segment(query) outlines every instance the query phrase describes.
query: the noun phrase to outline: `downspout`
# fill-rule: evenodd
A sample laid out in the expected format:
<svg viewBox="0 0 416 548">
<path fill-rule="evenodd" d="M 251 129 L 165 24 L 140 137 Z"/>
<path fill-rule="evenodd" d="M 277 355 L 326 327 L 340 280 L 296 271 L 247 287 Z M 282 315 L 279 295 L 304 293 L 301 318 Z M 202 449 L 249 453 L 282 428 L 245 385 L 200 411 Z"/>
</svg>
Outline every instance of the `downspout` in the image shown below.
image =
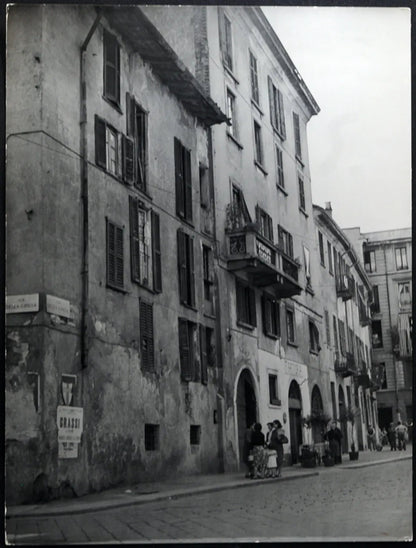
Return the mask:
<svg viewBox="0 0 416 548">
<path fill-rule="evenodd" d="M 88 364 L 88 348 L 87 325 L 88 304 L 89 292 L 89 272 L 88 249 L 89 230 L 88 185 L 88 152 L 87 129 L 87 113 L 86 90 L 85 59 L 87 47 L 96 29 L 101 18 L 101 13 L 98 7 L 98 13 L 80 49 L 80 141 L 81 163 L 81 193 L 83 220 L 82 235 L 83 240 L 82 245 L 82 268 L 81 272 L 82 286 L 82 296 L 80 336 L 81 369 L 85 369 Z"/>
<path fill-rule="evenodd" d="M 392 348 L 392 353 L 394 376 L 395 392 L 396 408 L 396 412 L 398 420 L 400 420 L 399 400 L 397 378 L 396 361 L 395 356 L 393 350 L 393 341 L 391 335 L 392 322 L 391 313 L 391 309 L 389 289 L 388 281 L 387 266 L 386 253 L 385 249 L 385 245 L 382 245 L 384 258 L 385 274 L 388 307 L 389 321 L 391 342 Z"/>
</svg>

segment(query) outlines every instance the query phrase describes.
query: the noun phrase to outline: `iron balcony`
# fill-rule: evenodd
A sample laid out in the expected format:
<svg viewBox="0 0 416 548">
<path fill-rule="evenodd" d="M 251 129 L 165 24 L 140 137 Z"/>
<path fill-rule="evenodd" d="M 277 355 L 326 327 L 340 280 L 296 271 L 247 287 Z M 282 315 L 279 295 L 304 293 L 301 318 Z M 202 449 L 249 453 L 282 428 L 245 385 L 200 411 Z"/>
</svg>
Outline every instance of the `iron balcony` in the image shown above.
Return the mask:
<svg viewBox="0 0 416 548">
<path fill-rule="evenodd" d="M 353 298 L 354 292 L 354 282 L 351 276 L 343 275 L 338 275 L 336 278 L 336 287 L 337 297 L 341 297 L 343 301 L 349 300 L 349 299 Z"/>
<path fill-rule="evenodd" d="M 279 247 L 268 240 L 259 232 L 257 223 L 249 223 L 241 227 L 226 230 L 227 248 L 227 269 L 232 272 L 244 271 L 248 276 L 251 284 L 257 287 L 273 287 L 278 298 L 285 298 L 301 294 L 302 288 L 298 281 L 299 264 Z"/>
<path fill-rule="evenodd" d="M 336 373 L 343 377 L 353 376 L 356 372 L 356 365 L 354 355 L 348 352 L 347 352 L 345 356 L 338 356 L 335 360 L 334 367 L 335 373 Z"/>
</svg>

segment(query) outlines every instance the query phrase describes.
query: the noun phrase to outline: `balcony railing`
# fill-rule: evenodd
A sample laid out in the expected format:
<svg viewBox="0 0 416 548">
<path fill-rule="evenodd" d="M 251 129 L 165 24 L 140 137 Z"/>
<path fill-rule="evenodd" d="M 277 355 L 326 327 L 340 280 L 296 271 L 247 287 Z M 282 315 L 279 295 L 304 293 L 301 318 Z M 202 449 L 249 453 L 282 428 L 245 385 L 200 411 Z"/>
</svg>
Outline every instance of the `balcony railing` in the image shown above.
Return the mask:
<svg viewBox="0 0 416 548">
<path fill-rule="evenodd" d="M 247 274 L 252 284 L 258 287 L 274 286 L 277 296 L 282 298 L 300 294 L 302 289 L 298 281 L 299 266 L 296 261 L 284 253 L 282 249 L 271 242 L 260 233 L 256 223 L 249 223 L 244 226 L 227 226 L 226 234 L 227 246 L 227 267 L 232 272 L 243 271 Z"/>
<path fill-rule="evenodd" d="M 336 279 L 336 288 L 337 296 L 342 298 L 343 301 L 349 300 L 353 297 L 354 293 L 354 282 L 351 276 L 343 275 L 338 275 Z"/>
<path fill-rule="evenodd" d="M 348 352 L 347 351 L 346 356 L 337 356 L 335 360 L 334 367 L 335 373 L 336 373 L 343 377 L 347 377 L 356 374 L 356 365 L 354 355 Z"/>
</svg>

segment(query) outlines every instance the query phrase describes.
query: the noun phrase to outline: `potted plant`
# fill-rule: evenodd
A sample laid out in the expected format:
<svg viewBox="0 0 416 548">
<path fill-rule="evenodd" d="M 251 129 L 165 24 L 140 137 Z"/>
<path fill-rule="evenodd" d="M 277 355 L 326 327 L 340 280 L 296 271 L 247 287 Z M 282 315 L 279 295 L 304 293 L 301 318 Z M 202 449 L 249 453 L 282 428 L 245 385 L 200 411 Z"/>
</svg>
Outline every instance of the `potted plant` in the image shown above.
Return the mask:
<svg viewBox="0 0 416 548">
<path fill-rule="evenodd" d="M 349 422 L 351 426 L 351 440 L 352 440 L 350 448 L 349 456 L 350 460 L 358 460 L 359 453 L 356 449 L 354 438 L 354 429 L 355 419 L 359 412 L 359 410 L 349 405 L 345 410 L 340 417 L 340 422 Z"/>
</svg>

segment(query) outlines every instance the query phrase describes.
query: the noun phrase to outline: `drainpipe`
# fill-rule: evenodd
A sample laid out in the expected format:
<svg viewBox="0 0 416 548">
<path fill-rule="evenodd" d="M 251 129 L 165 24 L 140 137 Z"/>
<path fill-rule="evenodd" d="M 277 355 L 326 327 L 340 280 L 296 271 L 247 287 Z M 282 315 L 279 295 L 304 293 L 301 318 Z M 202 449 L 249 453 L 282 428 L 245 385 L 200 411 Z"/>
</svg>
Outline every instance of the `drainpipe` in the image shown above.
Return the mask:
<svg viewBox="0 0 416 548">
<path fill-rule="evenodd" d="M 396 361 L 395 356 L 393 350 L 393 342 L 391 334 L 392 321 L 391 314 L 391 309 L 389 289 L 388 281 L 387 266 L 386 253 L 385 249 L 385 245 L 382 244 L 384 258 L 385 274 L 386 286 L 387 294 L 388 312 L 389 318 L 390 334 L 392 349 L 392 354 L 394 375 L 395 393 L 396 408 L 396 412 L 398 420 L 400 420 L 399 401 L 398 389 L 397 380 Z"/>
<path fill-rule="evenodd" d="M 101 13 L 98 7 L 98 13 L 80 49 L 80 140 L 81 162 L 81 194 L 83 218 L 83 222 L 82 233 L 83 237 L 82 262 L 82 296 L 81 319 L 80 335 L 81 369 L 87 368 L 88 362 L 88 348 L 87 323 L 89 286 L 89 271 L 88 250 L 89 228 L 88 205 L 88 153 L 87 130 L 87 114 L 86 91 L 85 58 L 88 45 L 96 29 L 101 18 Z"/>
</svg>

